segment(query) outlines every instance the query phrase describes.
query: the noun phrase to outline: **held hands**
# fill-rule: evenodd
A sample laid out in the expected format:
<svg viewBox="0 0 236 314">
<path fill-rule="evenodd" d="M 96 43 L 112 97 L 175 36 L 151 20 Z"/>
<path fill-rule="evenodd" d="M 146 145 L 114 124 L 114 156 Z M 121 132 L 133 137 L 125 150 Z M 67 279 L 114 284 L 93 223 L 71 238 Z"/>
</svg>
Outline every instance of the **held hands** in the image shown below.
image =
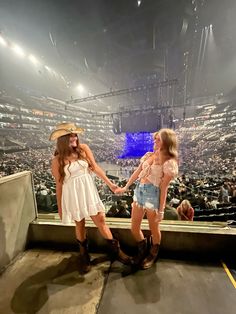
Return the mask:
<svg viewBox="0 0 236 314">
<path fill-rule="evenodd" d="M 126 187 L 120 187 L 116 188 L 117 189 L 113 192 L 116 194 L 122 194 L 126 191 Z"/>
<path fill-rule="evenodd" d="M 109 187 L 114 194 L 115 192 L 118 187 L 116 184 L 112 183 L 109 185 Z"/>
<path fill-rule="evenodd" d="M 112 182 L 109 186 L 109 187 L 113 193 L 118 194 L 122 194 L 128 189 L 125 187 L 120 187 L 113 183 Z"/>
</svg>

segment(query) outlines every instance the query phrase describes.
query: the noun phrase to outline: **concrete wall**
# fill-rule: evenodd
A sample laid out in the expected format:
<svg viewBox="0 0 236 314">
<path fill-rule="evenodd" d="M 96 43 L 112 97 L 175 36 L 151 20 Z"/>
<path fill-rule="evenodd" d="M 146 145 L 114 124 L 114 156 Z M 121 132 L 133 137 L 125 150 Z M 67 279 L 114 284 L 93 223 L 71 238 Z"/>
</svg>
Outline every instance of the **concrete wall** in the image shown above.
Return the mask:
<svg viewBox="0 0 236 314">
<path fill-rule="evenodd" d="M 161 226 L 162 234 L 161 251 L 164 255 L 174 257 L 188 257 L 195 256 L 223 258 L 223 257 L 236 255 L 235 246 L 236 248 L 236 228 L 225 228 L 220 224 L 213 227 L 209 227 L 203 223 L 199 223 L 198 226 L 183 226 L 175 224 L 169 225 L 164 222 Z M 75 234 L 74 225 L 67 226 L 63 225 L 59 222 L 41 222 L 38 220 L 30 224 L 29 235 L 29 243 L 30 247 L 44 247 L 62 250 L 78 250 L 78 245 L 75 240 Z M 136 252 L 136 244 L 130 230 L 130 222 L 124 223 L 113 222 L 112 224 L 108 222 L 114 236 L 119 239 L 122 247 L 128 255 Z M 106 242 L 101 236 L 97 228 L 91 223 L 87 221 L 87 234 L 91 251 L 104 251 L 106 246 Z M 150 235 L 149 227 L 147 223 L 143 223 L 142 228 L 146 236 Z"/>
<path fill-rule="evenodd" d="M 35 199 L 33 190 L 32 175 L 28 170 L 20 173 L 1 178 L 0 179 L 0 271 L 16 257 L 18 253 L 24 251 L 27 243 L 28 232 L 29 224 L 37 217 Z"/>
</svg>

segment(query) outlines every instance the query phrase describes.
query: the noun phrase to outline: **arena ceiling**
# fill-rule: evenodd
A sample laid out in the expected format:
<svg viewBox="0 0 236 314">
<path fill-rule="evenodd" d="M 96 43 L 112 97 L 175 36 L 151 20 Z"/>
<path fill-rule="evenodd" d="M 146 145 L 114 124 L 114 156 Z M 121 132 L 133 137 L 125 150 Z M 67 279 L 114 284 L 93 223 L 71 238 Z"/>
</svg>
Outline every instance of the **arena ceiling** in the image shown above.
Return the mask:
<svg viewBox="0 0 236 314">
<path fill-rule="evenodd" d="M 233 13 L 236 7 L 233 0 L 220 1 L 206 0 L 121 0 L 117 1 L 105 0 L 42 0 L 38 1 L 26 0 L 0 0 L 0 31 L 2 35 L 24 46 L 65 77 L 67 86 L 55 88 L 53 81 L 44 83 L 36 79 L 34 85 L 31 77 L 26 80 L 26 74 L 22 75 L 22 65 L 18 74 L 16 70 L 18 66 L 14 62 L 14 69 L 6 68 L 7 76 L 0 78 L 1 83 L 8 78 L 24 87 L 31 87 L 34 91 L 40 88 L 53 97 L 58 93 L 58 98 L 67 99 L 71 97 L 76 98 L 75 88 L 76 84 L 81 83 L 86 87 L 87 91 L 94 94 L 107 92 L 113 90 L 132 87 L 142 82 L 143 77 L 155 75 L 157 79 L 170 78 L 178 78 L 181 87 L 184 81 L 185 65 L 184 53 L 188 50 L 191 55 L 189 59 L 189 89 L 193 83 L 194 66 L 197 61 L 200 42 L 199 38 L 202 28 L 213 23 L 216 43 L 218 47 L 217 57 L 223 67 L 223 56 L 227 56 L 230 61 L 234 60 L 235 43 L 234 36 L 234 24 L 232 24 Z M 209 93 L 225 86 L 228 81 L 232 83 L 233 73 L 227 64 L 227 73 L 220 72 L 223 76 L 223 83 L 214 75 L 220 71 L 218 67 L 207 76 L 208 89 L 205 88 L 206 83 L 202 78 L 201 93 Z M 42 70 L 37 72 L 38 77 L 43 76 Z M 200 18 L 196 25 L 196 17 L 198 13 Z M 198 42 L 195 38 L 197 29 Z"/>
<path fill-rule="evenodd" d="M 126 87 L 140 74 L 160 71 L 164 65 L 164 53 L 167 46 L 171 47 L 171 55 L 178 53 L 177 48 L 183 26 L 189 23 L 189 19 L 193 13 L 193 6 L 189 0 L 181 0 L 177 2 L 173 0 L 145 0 L 147 1 L 125 0 L 118 1 L 92 0 L 81 1 L 75 0 L 68 1 L 56 0 L 47 0 L 35 1 L 29 0 L 19 1 L 10 0 L 1 2 L 1 33 L 6 34 L 37 53 L 66 75 L 70 81 L 75 82 L 81 80 L 87 85 L 95 85 L 90 88 L 102 91 L 112 88 L 121 88 Z"/>
</svg>

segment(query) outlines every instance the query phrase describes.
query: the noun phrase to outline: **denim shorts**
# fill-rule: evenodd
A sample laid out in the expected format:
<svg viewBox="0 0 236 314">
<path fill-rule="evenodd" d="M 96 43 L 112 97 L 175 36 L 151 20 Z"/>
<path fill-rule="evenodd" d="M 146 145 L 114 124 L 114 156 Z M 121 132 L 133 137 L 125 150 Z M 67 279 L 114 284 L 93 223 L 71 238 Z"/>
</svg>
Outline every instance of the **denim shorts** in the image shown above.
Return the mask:
<svg viewBox="0 0 236 314">
<path fill-rule="evenodd" d="M 134 191 L 133 201 L 138 203 L 139 206 L 145 208 L 155 210 L 159 209 L 160 199 L 160 191 L 159 187 L 157 187 L 150 183 L 151 184 L 143 184 L 139 182 L 138 182 Z"/>
</svg>

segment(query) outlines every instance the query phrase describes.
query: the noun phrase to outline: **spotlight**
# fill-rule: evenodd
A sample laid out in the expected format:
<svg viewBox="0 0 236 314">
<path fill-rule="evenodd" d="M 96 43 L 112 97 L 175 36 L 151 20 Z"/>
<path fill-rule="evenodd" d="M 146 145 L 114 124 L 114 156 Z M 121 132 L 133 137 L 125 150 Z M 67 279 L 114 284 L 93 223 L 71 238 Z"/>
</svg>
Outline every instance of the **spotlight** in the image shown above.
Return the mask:
<svg viewBox="0 0 236 314">
<path fill-rule="evenodd" d="M 3 46 L 7 46 L 7 43 L 4 38 L 0 36 L 0 42 Z"/>
<path fill-rule="evenodd" d="M 37 65 L 39 62 L 35 56 L 33 55 L 29 55 L 29 60 L 35 65 Z"/>
<path fill-rule="evenodd" d="M 46 65 L 44 66 L 46 70 L 50 73 L 52 73 L 52 69 Z"/>
<path fill-rule="evenodd" d="M 81 84 L 80 83 L 77 87 L 77 89 L 80 91 L 78 92 L 83 92 L 85 89 L 83 85 Z"/>
<path fill-rule="evenodd" d="M 24 50 L 20 47 L 18 45 L 14 45 L 13 44 L 12 49 L 18 56 L 23 57 L 25 56 Z"/>
</svg>

